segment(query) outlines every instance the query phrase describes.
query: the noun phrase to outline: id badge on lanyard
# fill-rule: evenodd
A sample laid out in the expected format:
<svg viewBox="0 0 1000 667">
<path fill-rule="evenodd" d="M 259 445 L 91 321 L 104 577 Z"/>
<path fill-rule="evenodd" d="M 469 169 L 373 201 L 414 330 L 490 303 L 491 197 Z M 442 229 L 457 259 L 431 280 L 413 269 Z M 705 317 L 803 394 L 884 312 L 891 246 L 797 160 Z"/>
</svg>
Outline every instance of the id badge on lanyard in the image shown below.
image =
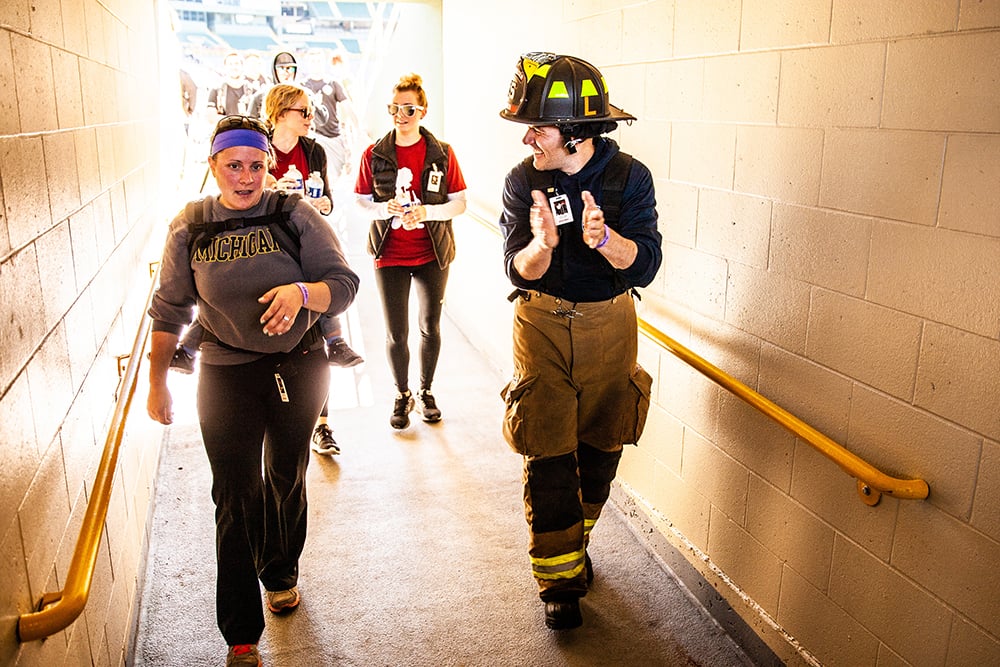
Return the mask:
<svg viewBox="0 0 1000 667">
<path fill-rule="evenodd" d="M 549 202 L 555 221 L 555 225 L 559 226 L 573 221 L 573 214 L 571 209 L 568 195 L 564 194 L 548 197 Z"/>
</svg>

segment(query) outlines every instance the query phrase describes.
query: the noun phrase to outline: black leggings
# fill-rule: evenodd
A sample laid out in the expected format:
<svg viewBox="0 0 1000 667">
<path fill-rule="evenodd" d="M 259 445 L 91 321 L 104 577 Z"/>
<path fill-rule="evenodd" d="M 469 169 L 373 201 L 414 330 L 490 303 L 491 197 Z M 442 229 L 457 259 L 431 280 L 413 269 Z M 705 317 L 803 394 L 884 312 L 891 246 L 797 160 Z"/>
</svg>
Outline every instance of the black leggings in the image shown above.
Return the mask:
<svg viewBox="0 0 1000 667">
<path fill-rule="evenodd" d="M 397 391 L 405 393 L 408 389 L 408 374 L 410 355 L 408 345 L 410 285 L 412 280 L 418 299 L 418 318 L 421 336 L 420 351 L 420 389 L 429 389 L 433 381 L 441 346 L 440 325 L 444 295 L 448 277 L 448 268 L 441 269 L 435 260 L 418 266 L 392 266 L 375 269 L 375 279 L 381 296 L 386 326 L 386 350 Z"/>
</svg>

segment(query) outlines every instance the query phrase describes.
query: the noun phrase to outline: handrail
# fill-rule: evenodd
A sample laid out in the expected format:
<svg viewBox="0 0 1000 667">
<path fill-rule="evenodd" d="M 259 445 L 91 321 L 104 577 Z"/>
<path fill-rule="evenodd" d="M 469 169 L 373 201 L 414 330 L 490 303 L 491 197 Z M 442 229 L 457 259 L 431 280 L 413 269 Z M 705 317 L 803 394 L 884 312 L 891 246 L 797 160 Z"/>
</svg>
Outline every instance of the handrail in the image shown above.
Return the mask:
<svg viewBox="0 0 1000 667">
<path fill-rule="evenodd" d="M 19 615 L 16 637 L 22 642 L 43 639 L 68 627 L 82 612 L 88 600 L 112 490 L 112 484 L 125 424 L 136 388 L 138 372 L 151 325 L 148 310 L 156 287 L 159 270 L 159 265 L 153 273 L 149 293 L 121 386 L 123 390 L 119 392 L 101 460 L 96 474 L 91 496 L 78 537 L 73 557 L 68 570 L 63 590 L 44 594 L 40 600 L 37 611 Z"/>
<path fill-rule="evenodd" d="M 805 441 L 837 464 L 845 472 L 858 480 L 858 492 L 863 502 L 872 506 L 878 503 L 882 493 L 905 499 L 926 499 L 929 493 L 929 485 L 923 479 L 900 479 L 889 476 L 771 401 L 693 352 L 640 318 L 638 324 L 641 330 L 683 361 Z"/>
</svg>

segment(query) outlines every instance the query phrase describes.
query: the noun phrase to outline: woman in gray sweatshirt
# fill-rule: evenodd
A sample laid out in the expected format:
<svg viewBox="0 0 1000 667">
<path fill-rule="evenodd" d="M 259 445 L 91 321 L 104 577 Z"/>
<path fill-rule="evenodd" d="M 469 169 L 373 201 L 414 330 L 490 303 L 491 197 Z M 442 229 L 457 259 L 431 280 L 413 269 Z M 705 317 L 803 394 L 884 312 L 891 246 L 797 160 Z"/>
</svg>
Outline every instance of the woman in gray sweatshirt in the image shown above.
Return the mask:
<svg viewBox="0 0 1000 667">
<path fill-rule="evenodd" d="M 170 224 L 160 269 L 160 283 L 149 310 L 153 320 L 147 412 L 156 421 L 169 425 L 173 420 L 171 395 L 167 386 L 168 367 L 182 329 L 196 318 L 205 330 L 199 374 L 197 406 L 203 439 L 213 474 L 212 496 L 216 506 L 217 568 L 217 623 L 229 647 L 227 665 L 259 665 L 257 644 L 265 626 L 259 586 L 263 584 L 271 613 L 291 612 L 298 604 L 298 560 L 305 542 L 307 509 L 305 480 L 311 432 L 328 392 L 330 374 L 317 322 L 320 315 L 341 313 L 354 301 L 360 279 L 349 267 L 333 230 L 305 200 L 264 188 L 271 152 L 266 128 L 256 119 L 232 115 L 220 121 L 213 136 L 209 165 L 221 194 L 188 205 Z"/>
</svg>

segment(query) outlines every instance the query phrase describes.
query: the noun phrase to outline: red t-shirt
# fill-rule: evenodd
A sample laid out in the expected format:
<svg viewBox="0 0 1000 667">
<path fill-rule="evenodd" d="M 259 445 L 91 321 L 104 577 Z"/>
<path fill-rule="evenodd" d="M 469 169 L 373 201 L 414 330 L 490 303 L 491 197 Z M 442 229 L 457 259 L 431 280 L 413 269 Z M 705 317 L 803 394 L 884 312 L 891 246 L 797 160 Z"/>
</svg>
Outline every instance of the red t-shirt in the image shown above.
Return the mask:
<svg viewBox="0 0 1000 667">
<path fill-rule="evenodd" d="M 426 227 L 410 230 L 389 228 L 380 257 L 375 260 L 375 267 L 380 268 L 388 266 L 415 266 L 436 260 L 429 234 Z M 422 135 L 418 142 L 409 146 L 395 145 L 398 170 L 408 168 L 412 174 L 412 182 L 409 189 L 413 201 L 423 203 L 423 197 L 421 181 L 426 154 L 426 140 Z M 373 175 L 371 167 L 372 150 L 373 146 L 368 146 L 361 162 L 355 193 L 363 195 L 374 194 Z M 449 145 L 445 192 L 450 193 L 460 192 L 466 189 L 466 185 L 453 151 Z"/>
<path fill-rule="evenodd" d="M 304 189 L 305 182 L 309 177 L 309 168 L 305 153 L 301 142 L 297 141 L 293 149 L 289 153 L 284 153 L 274 147 L 274 151 L 276 158 L 276 166 L 268 172 L 279 180 L 283 177 L 291 164 L 294 164 L 302 175 Z"/>
</svg>

